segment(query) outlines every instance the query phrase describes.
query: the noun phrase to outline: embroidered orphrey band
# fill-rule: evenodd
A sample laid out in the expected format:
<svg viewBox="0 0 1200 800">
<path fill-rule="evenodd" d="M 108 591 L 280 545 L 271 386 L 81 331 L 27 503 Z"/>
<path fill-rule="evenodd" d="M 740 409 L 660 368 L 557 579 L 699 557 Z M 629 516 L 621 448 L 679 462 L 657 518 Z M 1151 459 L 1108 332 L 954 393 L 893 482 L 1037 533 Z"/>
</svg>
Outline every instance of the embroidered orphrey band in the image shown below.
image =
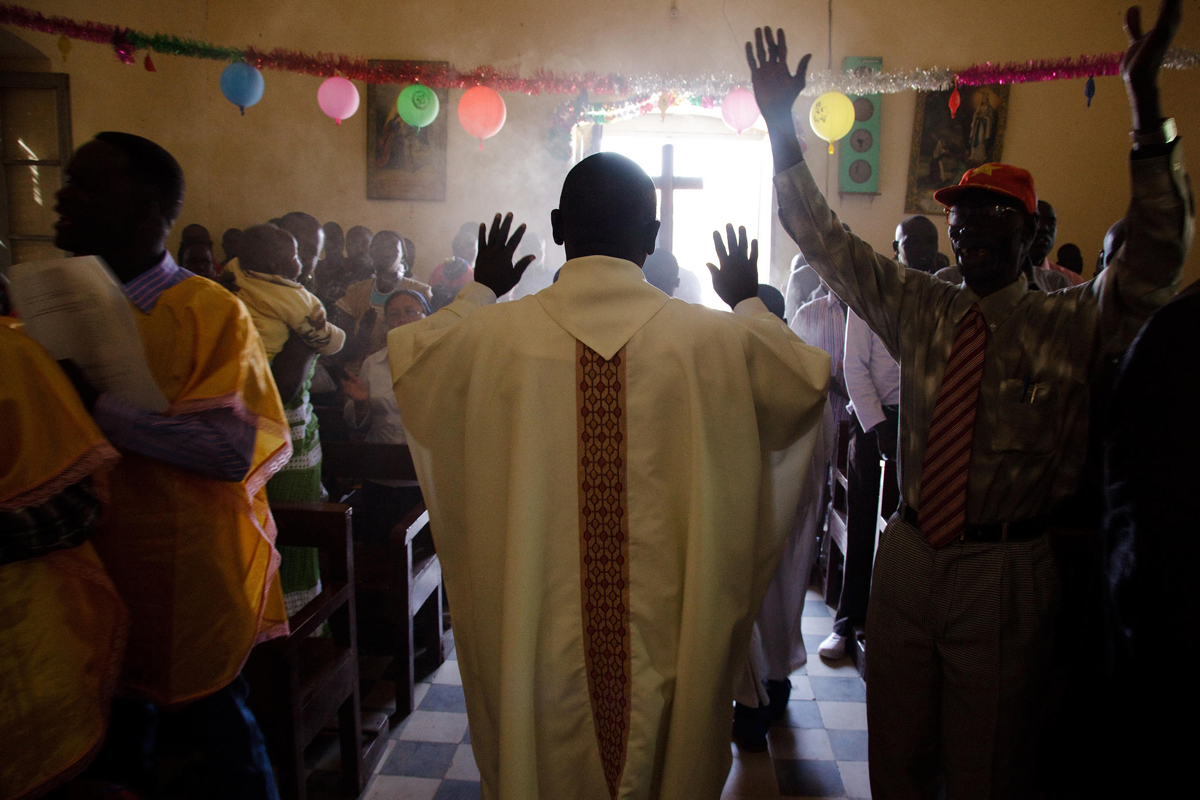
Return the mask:
<svg viewBox="0 0 1200 800">
<path fill-rule="evenodd" d="M 608 361 L 582 343 L 577 343 L 578 460 L 583 641 L 589 691 L 602 765 L 611 798 L 616 798 L 624 765 L 629 731 L 631 700 L 631 636 L 629 626 L 629 587 L 624 348 Z"/>
</svg>

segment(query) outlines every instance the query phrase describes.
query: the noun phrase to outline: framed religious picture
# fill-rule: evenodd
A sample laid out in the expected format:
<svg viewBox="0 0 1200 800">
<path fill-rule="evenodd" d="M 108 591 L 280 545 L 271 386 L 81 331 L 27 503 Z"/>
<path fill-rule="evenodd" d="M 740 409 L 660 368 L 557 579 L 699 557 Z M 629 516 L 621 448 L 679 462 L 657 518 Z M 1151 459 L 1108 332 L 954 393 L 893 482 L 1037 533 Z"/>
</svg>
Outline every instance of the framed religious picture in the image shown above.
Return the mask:
<svg viewBox="0 0 1200 800">
<path fill-rule="evenodd" d="M 417 200 L 445 201 L 446 186 L 448 119 L 451 110 L 447 89 L 434 90 L 440 104 L 439 114 L 431 124 L 422 128 L 416 128 L 404 122 L 397 112 L 397 100 L 400 93 L 408 84 L 368 84 L 367 99 L 366 195 L 368 199 Z M 368 65 L 389 65 L 403 62 L 371 60 Z M 448 67 L 447 62 L 416 62 L 442 67 Z"/>
<path fill-rule="evenodd" d="M 914 124 L 904 213 L 935 214 L 942 212 L 942 206 L 933 199 L 934 192 L 943 187 L 956 184 L 967 170 L 987 163 L 1001 160 L 1008 111 L 1009 85 L 959 87 L 961 103 L 956 116 L 952 117 L 948 103 L 952 91 L 918 92 Z"/>
</svg>

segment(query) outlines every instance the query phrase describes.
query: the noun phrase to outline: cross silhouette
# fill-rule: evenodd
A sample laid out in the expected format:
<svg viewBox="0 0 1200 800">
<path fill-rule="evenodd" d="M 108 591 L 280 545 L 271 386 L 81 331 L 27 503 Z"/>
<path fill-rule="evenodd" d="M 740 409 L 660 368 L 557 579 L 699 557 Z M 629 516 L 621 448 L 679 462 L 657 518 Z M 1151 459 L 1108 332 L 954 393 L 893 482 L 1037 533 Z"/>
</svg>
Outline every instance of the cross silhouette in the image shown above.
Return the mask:
<svg viewBox="0 0 1200 800">
<path fill-rule="evenodd" d="M 655 187 L 661 191 L 662 198 L 659 218 L 661 223 L 656 247 L 667 252 L 673 252 L 673 193 L 677 190 L 697 190 L 703 188 L 703 179 L 696 177 L 679 177 L 674 174 L 674 145 L 664 144 L 662 150 L 662 168 L 660 176 L 653 177 Z"/>
</svg>

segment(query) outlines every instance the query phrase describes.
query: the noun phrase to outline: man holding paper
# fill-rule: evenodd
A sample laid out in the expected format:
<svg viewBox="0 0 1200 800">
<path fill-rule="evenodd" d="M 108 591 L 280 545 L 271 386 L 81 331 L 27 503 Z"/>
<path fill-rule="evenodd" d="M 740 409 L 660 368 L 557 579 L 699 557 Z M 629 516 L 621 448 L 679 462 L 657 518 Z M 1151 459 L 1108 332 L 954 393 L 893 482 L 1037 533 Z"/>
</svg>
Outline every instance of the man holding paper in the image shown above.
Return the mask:
<svg viewBox="0 0 1200 800">
<path fill-rule="evenodd" d="M 112 728 L 98 770 L 151 791 L 154 724 L 158 710 L 188 706 L 203 737 L 215 797 L 276 798 L 275 782 L 256 721 L 247 708 L 242 666 L 255 643 L 286 633 L 287 625 L 277 576 L 279 557 L 273 545 L 275 533 L 263 485 L 290 455 L 287 423 L 261 342 L 245 307 L 222 287 L 176 266 L 164 243 L 181 207 L 184 190 L 182 169 L 168 152 L 147 139 L 123 133 L 101 133 L 77 151 L 66 170 L 66 183 L 58 194 L 56 244 L 65 251 L 100 257 L 111 269 L 132 306 L 150 374 L 168 404 L 160 414 L 79 381 L 79 392 L 105 435 L 124 455 L 111 477 L 111 508 L 96 532 L 96 547 L 130 612 L 131 632 L 123 679 L 126 697 L 115 704 Z"/>
</svg>

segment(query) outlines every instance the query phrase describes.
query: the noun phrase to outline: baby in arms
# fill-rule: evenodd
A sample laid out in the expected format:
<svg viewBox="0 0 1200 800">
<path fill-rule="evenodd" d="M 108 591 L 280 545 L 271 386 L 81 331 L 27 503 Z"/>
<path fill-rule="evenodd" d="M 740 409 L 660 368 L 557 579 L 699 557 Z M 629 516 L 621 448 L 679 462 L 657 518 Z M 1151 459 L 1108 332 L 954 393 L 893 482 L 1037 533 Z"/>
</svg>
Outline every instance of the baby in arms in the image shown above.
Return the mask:
<svg viewBox="0 0 1200 800">
<path fill-rule="evenodd" d="M 273 358 L 283 347 L 289 336 L 292 331 L 314 350 L 323 355 L 333 355 L 341 350 L 346 338 L 343 330 L 327 321 L 324 307 L 320 300 L 296 281 L 301 270 L 296 242 L 290 233 L 274 225 L 264 224 L 250 227 L 242 233 L 238 257 L 227 264 L 220 280 L 236 294 L 248 309 L 265 346 L 268 357 Z"/>
</svg>

